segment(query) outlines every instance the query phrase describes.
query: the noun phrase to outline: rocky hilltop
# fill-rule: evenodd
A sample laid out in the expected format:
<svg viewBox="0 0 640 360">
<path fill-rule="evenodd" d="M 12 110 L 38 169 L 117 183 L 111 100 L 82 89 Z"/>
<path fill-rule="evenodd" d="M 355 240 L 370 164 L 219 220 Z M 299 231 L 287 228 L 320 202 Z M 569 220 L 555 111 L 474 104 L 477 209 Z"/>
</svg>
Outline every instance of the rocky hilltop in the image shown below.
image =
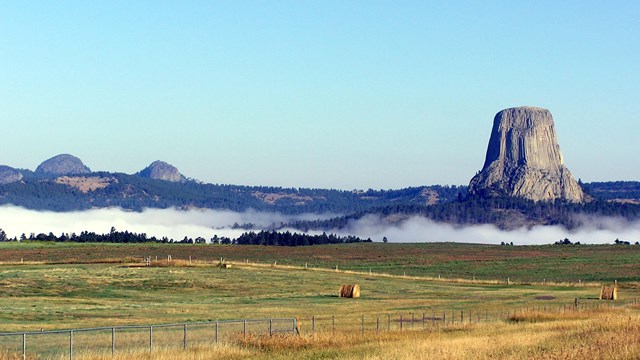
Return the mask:
<svg viewBox="0 0 640 360">
<path fill-rule="evenodd" d="M 146 178 L 162 180 L 173 182 L 181 182 L 185 180 L 184 176 L 179 172 L 177 168 L 165 162 L 157 160 L 153 162 L 147 167 L 136 174 L 137 175 Z"/>
<path fill-rule="evenodd" d="M 60 154 L 49 159 L 43 162 L 36 168 L 35 173 L 42 175 L 55 175 L 86 174 L 91 173 L 91 170 L 86 166 L 83 163 L 79 158 L 68 154 Z"/>
<path fill-rule="evenodd" d="M 536 201 L 550 201 L 558 199 L 581 204 L 587 199 L 581 188 L 564 164 L 558 143 L 553 118 L 549 110 L 535 107 L 516 107 L 503 110 L 496 114 L 483 168 L 471 181 L 469 187 L 469 195 L 474 196 L 490 197 L 497 196 L 510 196 L 524 198 Z"/>
<path fill-rule="evenodd" d="M 14 182 L 19 181 L 23 179 L 23 175 L 17 170 L 8 166 L 0 165 L 0 184 L 8 184 Z"/>
</svg>

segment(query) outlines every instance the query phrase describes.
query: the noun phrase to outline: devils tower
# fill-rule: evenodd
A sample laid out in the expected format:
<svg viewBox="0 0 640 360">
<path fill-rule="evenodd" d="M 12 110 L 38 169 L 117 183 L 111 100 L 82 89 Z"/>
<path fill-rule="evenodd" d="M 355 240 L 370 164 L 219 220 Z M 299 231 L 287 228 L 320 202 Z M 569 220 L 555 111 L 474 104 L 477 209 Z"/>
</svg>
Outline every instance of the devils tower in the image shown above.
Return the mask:
<svg viewBox="0 0 640 360">
<path fill-rule="evenodd" d="M 564 164 L 557 140 L 553 117 L 549 110 L 535 107 L 516 107 L 503 110 L 496 114 L 483 168 L 471 181 L 469 187 L 469 195 L 474 196 L 490 197 L 497 196 L 508 196 L 524 198 L 536 201 L 544 201 L 563 200 L 576 203 L 583 203 L 587 197 Z"/>
</svg>

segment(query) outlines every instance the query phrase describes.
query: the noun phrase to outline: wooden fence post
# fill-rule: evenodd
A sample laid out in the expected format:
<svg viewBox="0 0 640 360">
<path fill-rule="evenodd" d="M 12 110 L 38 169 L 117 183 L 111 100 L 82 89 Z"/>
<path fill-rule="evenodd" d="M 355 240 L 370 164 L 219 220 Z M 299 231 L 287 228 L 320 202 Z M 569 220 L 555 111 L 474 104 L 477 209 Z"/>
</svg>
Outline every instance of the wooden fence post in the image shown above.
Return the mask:
<svg viewBox="0 0 640 360">
<path fill-rule="evenodd" d="M 183 329 L 183 350 L 187 351 L 187 325 L 185 322 Z"/>
</svg>

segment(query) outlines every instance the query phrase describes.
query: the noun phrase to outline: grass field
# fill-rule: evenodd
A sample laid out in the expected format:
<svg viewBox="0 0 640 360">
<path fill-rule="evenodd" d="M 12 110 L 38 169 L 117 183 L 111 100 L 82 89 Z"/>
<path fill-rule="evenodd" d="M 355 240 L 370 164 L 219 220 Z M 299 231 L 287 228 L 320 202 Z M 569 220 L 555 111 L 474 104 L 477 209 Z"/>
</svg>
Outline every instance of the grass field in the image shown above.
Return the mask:
<svg viewBox="0 0 640 360">
<path fill-rule="evenodd" d="M 638 319 L 637 309 L 633 306 L 622 309 L 587 310 L 573 316 L 562 312 L 578 297 L 585 306 L 596 307 L 600 282 L 620 281 L 620 299 L 617 304 L 629 303 L 640 297 L 639 276 L 640 253 L 633 246 L 523 247 L 452 244 L 361 244 L 289 248 L 197 245 L 30 244 L 0 243 L 0 331 L 4 332 L 108 326 L 161 324 L 249 318 L 299 317 L 303 336 L 295 339 L 267 338 L 238 339 L 233 346 L 220 347 L 214 351 L 227 351 L 226 358 L 262 357 L 267 358 L 432 358 L 423 354 L 437 355 L 438 351 L 452 351 L 462 344 L 475 342 L 487 357 L 516 357 L 531 351 L 546 351 L 562 344 L 554 338 L 587 329 L 597 337 L 616 332 L 615 324 L 622 324 L 633 331 Z M 546 309 L 552 316 L 493 323 L 452 324 L 436 329 L 400 334 L 396 331 L 373 337 L 369 331 L 363 336 L 352 330 L 324 341 L 321 334 L 310 337 L 310 319 L 336 317 L 341 332 L 348 322 L 353 330 L 362 316 L 366 317 L 369 330 L 375 318 L 389 314 L 419 317 L 423 314 L 447 312 L 451 317 L 468 310 L 479 316 L 513 313 L 521 309 Z M 339 285 L 358 282 L 362 288 L 362 297 L 358 299 L 337 298 Z M 525 341 L 532 346 L 522 350 L 508 340 L 511 333 L 538 340 Z M 191 350 L 179 355 L 187 358 L 209 358 L 210 350 Z M 496 337 L 506 337 L 496 342 L 495 349 L 485 349 L 483 339 Z M 235 262 L 228 270 L 217 267 L 220 257 Z M 470 354 L 457 349 L 458 354 L 443 357 L 472 358 Z M 142 256 L 154 259 L 152 267 L 142 266 Z M 174 260 L 170 267 L 163 263 L 168 254 Z M 639 357 L 637 346 L 624 349 Z M 515 282 L 507 285 L 506 276 Z"/>
<path fill-rule="evenodd" d="M 363 271 L 401 275 L 455 278 L 502 280 L 509 276 L 513 281 L 530 282 L 541 282 L 545 280 L 563 282 L 592 281 L 600 282 L 627 281 L 640 281 L 640 246 L 611 245 L 567 246 L 550 245 L 540 246 L 504 246 L 448 243 L 394 244 L 371 243 L 298 247 L 291 248 L 285 247 L 206 245 L 166 244 L 95 244 L 37 243 L 1 243 L 0 248 L 2 262 L 18 262 L 22 261 L 87 263 L 108 261 L 123 262 L 136 257 L 140 260 L 145 257 L 164 259 L 169 255 L 174 259 L 187 259 L 212 261 L 222 257 L 229 260 L 290 265 L 329 268 Z"/>
</svg>

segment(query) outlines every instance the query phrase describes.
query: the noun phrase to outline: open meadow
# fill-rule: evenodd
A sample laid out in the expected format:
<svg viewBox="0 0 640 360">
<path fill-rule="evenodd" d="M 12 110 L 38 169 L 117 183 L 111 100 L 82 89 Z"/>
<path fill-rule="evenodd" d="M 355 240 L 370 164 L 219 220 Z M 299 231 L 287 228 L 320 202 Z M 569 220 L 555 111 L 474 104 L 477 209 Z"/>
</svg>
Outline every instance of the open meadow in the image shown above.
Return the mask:
<svg viewBox="0 0 640 360">
<path fill-rule="evenodd" d="M 191 343 L 187 351 L 180 349 L 180 340 L 167 341 L 179 349 L 160 347 L 163 332 L 157 331 L 158 345 L 150 356 L 144 329 L 126 334 L 125 338 L 140 337 L 139 348 L 131 347 L 126 354 L 116 353 L 115 358 L 193 359 L 218 358 L 365 358 L 383 359 L 444 358 L 596 358 L 594 351 L 601 351 L 601 358 L 637 358 L 640 354 L 638 335 L 640 286 L 640 251 L 634 246 L 532 246 L 524 247 L 454 244 L 357 244 L 286 248 L 282 247 L 157 244 L 92 244 L 0 243 L 0 332 L 23 332 L 60 329 L 194 323 L 242 319 L 296 318 L 300 336 L 281 333 L 269 337 L 265 327 L 244 336 L 241 328 L 225 332 L 225 342 L 213 347 L 205 340 Z M 601 285 L 611 285 L 618 280 L 620 296 L 616 302 L 597 301 Z M 338 298 L 338 288 L 343 284 L 360 284 L 363 293 L 359 299 Z M 200 325 L 189 332 L 191 338 L 211 339 L 214 325 Z M 20 352 L 19 346 L 2 339 L 6 359 Z M 74 358 L 113 358 L 93 349 L 88 356 L 79 350 Z M 63 336 L 47 345 L 65 347 L 69 341 Z M 83 338 L 76 334 L 76 342 L 81 346 Z M 228 268 L 220 267 L 221 257 Z M 105 339 L 104 351 L 111 347 Z M 144 259 L 152 259 L 148 267 Z"/>
</svg>

